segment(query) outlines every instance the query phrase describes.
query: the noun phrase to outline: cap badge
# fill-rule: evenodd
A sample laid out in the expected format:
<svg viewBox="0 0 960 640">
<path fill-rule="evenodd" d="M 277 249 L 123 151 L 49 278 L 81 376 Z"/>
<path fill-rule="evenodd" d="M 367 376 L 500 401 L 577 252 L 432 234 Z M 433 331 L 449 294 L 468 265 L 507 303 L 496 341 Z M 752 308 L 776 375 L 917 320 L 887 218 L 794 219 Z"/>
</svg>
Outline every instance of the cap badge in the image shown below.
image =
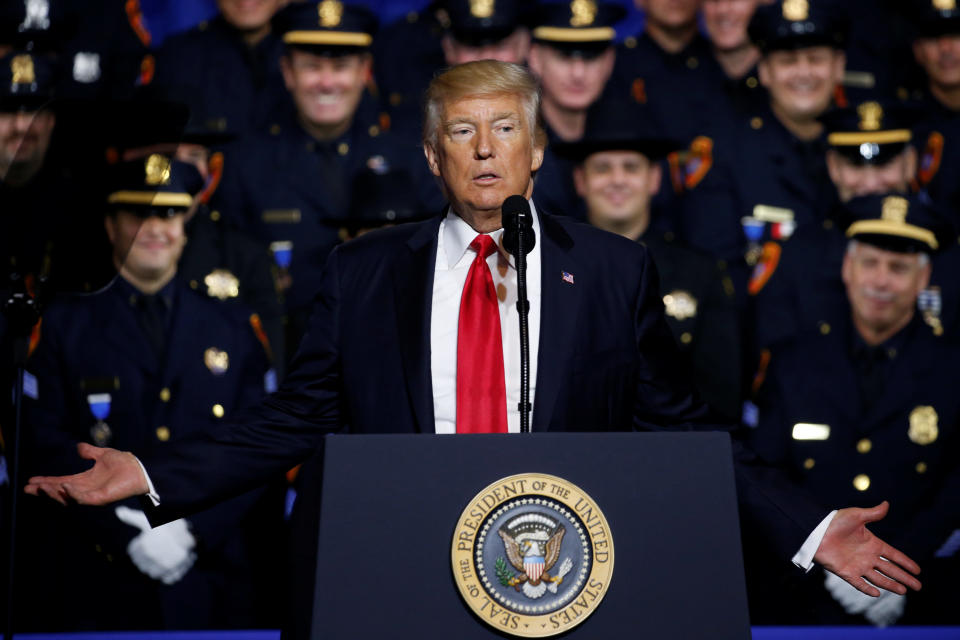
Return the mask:
<svg viewBox="0 0 960 640">
<path fill-rule="evenodd" d="M 495 0 L 470 0 L 470 12 L 473 17 L 479 19 L 484 19 L 492 17 L 495 11 Z"/>
<path fill-rule="evenodd" d="M 145 174 L 146 184 L 151 186 L 166 185 L 170 184 L 170 178 L 171 168 L 169 159 L 161 154 L 151 154 L 147 159 L 145 163 Z"/>
<path fill-rule="evenodd" d="M 932 0 L 932 4 L 935 9 L 943 11 L 952 10 L 957 9 L 956 0 Z"/>
<path fill-rule="evenodd" d="M 908 211 L 909 205 L 908 201 L 904 198 L 899 196 L 888 196 L 882 201 L 881 219 L 899 224 L 904 224 L 906 216 Z"/>
<path fill-rule="evenodd" d="M 209 296 L 224 300 L 239 296 L 239 280 L 233 273 L 225 269 L 216 269 L 205 276 L 204 281 Z"/>
<path fill-rule="evenodd" d="M 876 131 L 880 129 L 882 120 L 884 114 L 883 109 L 879 103 L 872 101 L 861 104 L 857 109 L 860 118 L 859 129 L 863 131 Z"/>
<path fill-rule="evenodd" d="M 11 61 L 12 84 L 32 84 L 36 82 L 34 63 L 32 57 L 27 54 L 21 54 L 13 57 Z"/>
<path fill-rule="evenodd" d="M 584 27 L 592 25 L 596 19 L 597 7 L 595 0 L 573 0 L 570 5 L 571 16 L 570 23 L 571 27 Z"/>
<path fill-rule="evenodd" d="M 20 32 L 32 30 L 46 30 L 50 28 L 49 11 L 49 0 L 26 0 L 25 7 L 25 16 L 23 21 L 18 28 Z"/>
<path fill-rule="evenodd" d="M 909 425 L 908 436 L 911 441 L 919 445 L 927 445 L 933 443 L 938 438 L 938 414 L 932 406 L 918 406 L 911 411 L 909 418 Z"/>
<path fill-rule="evenodd" d="M 666 315 L 674 318 L 678 321 L 683 321 L 687 319 L 695 317 L 697 313 L 697 300 L 689 292 L 682 290 L 675 290 L 663 296 Z"/>
<path fill-rule="evenodd" d="M 215 375 L 221 375 L 225 373 L 229 366 L 229 357 L 227 353 L 214 347 L 209 347 L 204 353 L 204 362 L 208 369 Z"/>
<path fill-rule="evenodd" d="M 334 28 L 340 25 L 343 12 L 343 4 L 337 0 L 323 0 L 318 6 L 319 23 L 321 27 L 328 28 Z"/>
<path fill-rule="evenodd" d="M 784 19 L 792 21 L 798 21 L 807 20 L 809 16 L 809 4 L 808 0 L 784 0 L 782 7 L 782 12 Z"/>
</svg>

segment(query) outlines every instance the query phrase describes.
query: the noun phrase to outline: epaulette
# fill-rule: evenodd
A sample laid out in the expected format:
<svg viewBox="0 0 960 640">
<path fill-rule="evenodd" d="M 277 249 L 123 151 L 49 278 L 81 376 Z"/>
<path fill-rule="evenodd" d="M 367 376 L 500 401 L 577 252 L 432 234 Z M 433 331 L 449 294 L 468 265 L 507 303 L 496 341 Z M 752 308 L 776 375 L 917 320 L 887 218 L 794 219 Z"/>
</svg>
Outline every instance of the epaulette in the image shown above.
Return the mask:
<svg viewBox="0 0 960 640">
<path fill-rule="evenodd" d="M 152 40 L 152 36 L 147 27 L 144 19 L 139 0 L 126 0 L 125 5 L 125 10 L 129 24 L 140 41 L 145 47 L 149 47 Z"/>
</svg>

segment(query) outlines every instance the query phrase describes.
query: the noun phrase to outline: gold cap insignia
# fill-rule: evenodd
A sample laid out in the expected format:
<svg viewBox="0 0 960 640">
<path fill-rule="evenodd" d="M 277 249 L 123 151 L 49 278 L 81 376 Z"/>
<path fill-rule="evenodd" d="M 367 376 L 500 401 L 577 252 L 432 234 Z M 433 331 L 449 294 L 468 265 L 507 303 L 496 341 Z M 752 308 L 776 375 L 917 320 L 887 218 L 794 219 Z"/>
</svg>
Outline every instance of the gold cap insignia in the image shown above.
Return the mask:
<svg viewBox="0 0 960 640">
<path fill-rule="evenodd" d="M 784 0 L 782 7 L 782 12 L 784 19 L 792 21 L 798 21 L 807 20 L 809 16 L 809 4 L 808 0 Z"/>
<path fill-rule="evenodd" d="M 171 166 L 170 161 L 167 157 L 160 154 L 151 154 L 147 159 L 145 163 L 145 174 L 146 184 L 151 186 L 168 185 L 170 182 Z"/>
<path fill-rule="evenodd" d="M 933 443 L 938 438 L 938 414 L 932 406 L 917 406 L 910 414 L 908 436 L 911 441 L 919 445 L 927 445 Z"/>
<path fill-rule="evenodd" d="M 571 16 L 570 23 L 571 27 L 585 27 L 593 24 L 596 18 L 597 10 L 597 6 L 594 0 L 573 0 L 570 5 Z"/>
<path fill-rule="evenodd" d="M 859 129 L 863 131 L 878 131 L 881 127 L 882 119 L 884 114 L 883 109 L 879 103 L 872 101 L 858 105 L 857 111 L 860 118 Z"/>
<path fill-rule="evenodd" d="M 495 13 L 495 0 L 470 0 L 470 12 L 473 17 L 479 19 L 490 18 Z"/>
<path fill-rule="evenodd" d="M 337 0 L 323 0 L 318 6 L 319 25 L 325 28 L 333 28 L 339 26 L 342 18 L 343 10 L 343 4 Z"/>
<path fill-rule="evenodd" d="M 218 349 L 214 347 L 209 347 L 204 353 L 204 362 L 208 369 L 215 375 L 221 375 L 226 372 L 229 366 L 229 358 L 227 352 Z"/>
<path fill-rule="evenodd" d="M 674 318 L 679 321 L 682 321 L 696 316 L 697 312 L 697 300 L 689 292 L 682 290 L 674 290 L 663 297 L 663 301 L 667 315 Z"/>
<path fill-rule="evenodd" d="M 932 4 L 935 9 L 943 11 L 951 10 L 955 10 L 957 8 L 956 4 L 956 0 L 932 0 Z"/>
<path fill-rule="evenodd" d="M 910 203 L 904 198 L 900 196 L 887 196 L 882 203 L 881 219 L 899 224 L 904 224 Z"/>
<path fill-rule="evenodd" d="M 12 84 L 34 84 L 36 80 L 33 58 L 27 54 L 21 54 L 13 57 L 11 61 Z"/>
<path fill-rule="evenodd" d="M 239 294 L 239 280 L 233 273 L 225 269 L 216 269 L 205 276 L 204 281 L 209 296 L 224 300 L 237 297 Z"/>
</svg>

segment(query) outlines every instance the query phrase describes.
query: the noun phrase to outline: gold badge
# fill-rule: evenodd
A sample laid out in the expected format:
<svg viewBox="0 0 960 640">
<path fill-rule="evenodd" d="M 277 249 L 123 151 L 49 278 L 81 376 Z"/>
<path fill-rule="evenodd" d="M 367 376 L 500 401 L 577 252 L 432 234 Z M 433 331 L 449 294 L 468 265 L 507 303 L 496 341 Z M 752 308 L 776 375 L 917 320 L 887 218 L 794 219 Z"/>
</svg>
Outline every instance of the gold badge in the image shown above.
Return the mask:
<svg viewBox="0 0 960 640">
<path fill-rule="evenodd" d="M 340 25 L 343 12 L 343 4 L 337 0 L 323 0 L 318 6 L 319 25 L 325 28 L 334 28 Z"/>
<path fill-rule="evenodd" d="M 956 0 L 932 0 L 933 7 L 938 10 L 945 11 L 952 10 L 956 10 Z"/>
<path fill-rule="evenodd" d="M 495 11 L 495 0 L 470 0 L 470 12 L 473 17 L 479 19 L 483 19 L 492 17 Z"/>
<path fill-rule="evenodd" d="M 36 82 L 34 63 L 32 57 L 27 54 L 21 54 L 13 57 L 11 61 L 12 84 L 32 84 Z"/>
<path fill-rule="evenodd" d="M 860 118 L 859 129 L 865 131 L 876 131 L 880 129 L 882 120 L 884 113 L 880 104 L 873 101 L 869 101 L 858 106 L 857 111 Z"/>
<path fill-rule="evenodd" d="M 478 617 L 497 630 L 508 635 L 526 637 L 548 637 L 566 632 L 582 622 L 594 612 L 607 592 L 613 571 L 614 549 L 610 527 L 596 502 L 580 488 L 559 477 L 530 473 L 506 477 L 487 486 L 468 503 L 457 524 L 452 543 L 451 559 L 454 578 L 461 595 Z"/>
<path fill-rule="evenodd" d="M 882 206 L 881 219 L 899 224 L 904 224 L 906 216 L 908 212 L 909 204 L 908 200 L 900 196 L 889 196 L 883 199 Z"/>
<path fill-rule="evenodd" d="M 239 296 L 239 279 L 227 269 L 215 269 L 204 278 L 204 282 L 207 288 L 207 292 L 209 296 L 224 300 Z"/>
<path fill-rule="evenodd" d="M 698 301 L 689 292 L 682 290 L 674 290 L 663 297 L 663 301 L 667 315 L 674 318 L 679 321 L 683 321 L 696 316 Z"/>
<path fill-rule="evenodd" d="M 145 163 L 145 176 L 146 184 L 151 186 L 166 185 L 170 184 L 171 166 L 170 162 L 167 157 L 160 154 L 151 154 L 147 159 Z"/>
<path fill-rule="evenodd" d="M 570 5 L 571 16 L 570 23 L 571 27 L 584 27 L 592 25 L 596 18 L 597 10 L 597 6 L 594 0 L 573 0 Z"/>
<path fill-rule="evenodd" d="M 211 372 L 216 375 L 221 375 L 225 373 L 229 366 L 229 358 L 227 352 L 218 349 L 214 347 L 209 347 L 204 353 L 204 363 Z"/>
<path fill-rule="evenodd" d="M 809 16 L 809 4 L 808 0 L 783 0 L 782 11 L 784 19 L 792 21 L 798 21 L 807 20 Z"/>
<path fill-rule="evenodd" d="M 920 445 L 927 445 L 933 443 L 938 437 L 938 416 L 936 410 L 931 406 L 917 406 L 910 414 L 908 436 L 911 441 Z"/>
</svg>

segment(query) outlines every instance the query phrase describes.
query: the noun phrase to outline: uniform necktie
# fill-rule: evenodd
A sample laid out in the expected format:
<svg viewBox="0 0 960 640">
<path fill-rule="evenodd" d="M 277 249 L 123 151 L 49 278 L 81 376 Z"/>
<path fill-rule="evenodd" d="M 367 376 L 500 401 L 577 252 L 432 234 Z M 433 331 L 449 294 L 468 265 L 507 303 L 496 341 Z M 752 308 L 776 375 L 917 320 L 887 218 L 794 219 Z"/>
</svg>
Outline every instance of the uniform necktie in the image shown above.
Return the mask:
<svg viewBox="0 0 960 640">
<path fill-rule="evenodd" d="M 144 331 L 150 345 L 157 357 L 161 359 L 165 345 L 166 321 L 166 311 L 164 303 L 159 295 L 142 295 L 140 299 L 140 313 L 139 318 L 141 326 Z"/>
<path fill-rule="evenodd" d="M 469 245 L 477 254 L 469 270 L 462 294 L 459 316 L 457 356 L 457 409 L 456 424 L 458 433 L 507 433 L 506 401 L 502 343 L 498 299 L 486 258 L 496 251 L 496 245 L 491 237 L 480 234 Z"/>
</svg>

